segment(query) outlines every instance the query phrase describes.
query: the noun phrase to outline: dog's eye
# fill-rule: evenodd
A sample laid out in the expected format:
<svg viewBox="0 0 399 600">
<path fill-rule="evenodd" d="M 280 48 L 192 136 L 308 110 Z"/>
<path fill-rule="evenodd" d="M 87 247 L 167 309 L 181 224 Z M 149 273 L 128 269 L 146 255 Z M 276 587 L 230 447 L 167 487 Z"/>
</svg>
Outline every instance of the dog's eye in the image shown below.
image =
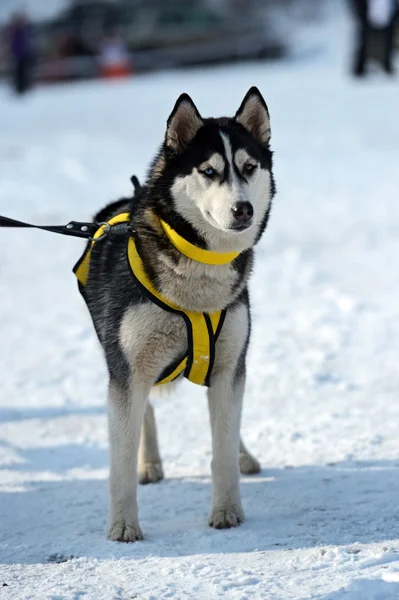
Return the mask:
<svg viewBox="0 0 399 600">
<path fill-rule="evenodd" d="M 252 163 L 245 163 L 243 167 L 243 172 L 248 175 L 252 174 L 256 169 L 257 167 L 257 165 Z"/>
<path fill-rule="evenodd" d="M 216 174 L 216 171 L 211 167 L 209 167 L 201 171 L 202 174 L 209 178 L 213 178 Z"/>
</svg>

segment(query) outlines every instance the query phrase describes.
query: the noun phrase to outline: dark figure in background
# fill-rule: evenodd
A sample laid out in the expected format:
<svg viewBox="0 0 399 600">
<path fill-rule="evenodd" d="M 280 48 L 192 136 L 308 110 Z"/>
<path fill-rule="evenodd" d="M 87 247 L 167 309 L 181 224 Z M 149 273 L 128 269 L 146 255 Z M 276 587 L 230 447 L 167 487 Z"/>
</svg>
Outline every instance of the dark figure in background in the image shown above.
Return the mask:
<svg viewBox="0 0 399 600">
<path fill-rule="evenodd" d="M 367 63 L 370 56 L 373 41 L 374 45 L 378 44 L 378 53 L 385 71 L 389 74 L 394 74 L 393 57 L 395 45 L 395 29 L 398 10 L 398 5 L 397 0 L 349 0 L 355 13 L 357 23 L 356 40 L 352 70 L 354 76 L 362 76 L 366 74 Z"/>
<path fill-rule="evenodd" d="M 33 63 L 33 48 L 31 30 L 28 22 L 26 18 L 23 14 L 17 14 L 14 17 L 7 32 L 9 52 L 12 63 L 13 85 L 18 94 L 22 94 L 28 90 L 31 84 L 31 74 Z"/>
</svg>

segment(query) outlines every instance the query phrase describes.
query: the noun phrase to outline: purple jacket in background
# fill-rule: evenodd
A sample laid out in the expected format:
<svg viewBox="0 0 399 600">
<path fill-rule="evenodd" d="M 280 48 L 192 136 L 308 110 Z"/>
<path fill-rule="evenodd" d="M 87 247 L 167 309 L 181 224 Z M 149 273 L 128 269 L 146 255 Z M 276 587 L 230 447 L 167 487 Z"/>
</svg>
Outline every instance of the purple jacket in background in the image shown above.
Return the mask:
<svg viewBox="0 0 399 600">
<path fill-rule="evenodd" d="M 28 25 L 16 25 L 11 28 L 10 35 L 10 50 L 13 57 L 18 60 L 23 59 L 28 57 L 32 55 L 31 38 L 31 34 L 30 29 Z"/>
</svg>

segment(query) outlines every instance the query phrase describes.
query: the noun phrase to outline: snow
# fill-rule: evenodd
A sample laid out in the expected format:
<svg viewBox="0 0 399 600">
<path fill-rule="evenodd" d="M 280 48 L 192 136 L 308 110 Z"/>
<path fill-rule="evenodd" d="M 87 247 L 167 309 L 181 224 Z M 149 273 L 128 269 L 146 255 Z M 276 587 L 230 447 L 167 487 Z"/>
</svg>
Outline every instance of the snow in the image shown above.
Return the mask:
<svg viewBox="0 0 399 600">
<path fill-rule="evenodd" d="M 9 600 L 101 600 L 211 598 L 293 600 L 386 600 L 399 598 L 399 465 L 398 420 L 399 274 L 397 266 L 399 247 L 399 131 L 397 82 L 380 75 L 358 83 L 347 77 L 346 23 L 339 19 L 323 33 L 329 42 L 322 53 L 274 64 L 265 63 L 150 75 L 108 85 L 101 82 L 38 89 L 17 103 L 6 87 L 0 88 L 0 213 L 38 223 L 66 223 L 69 219 L 86 220 L 107 201 L 130 191 L 130 174 L 142 176 L 163 134 L 164 123 L 179 93 L 188 91 L 204 115 L 233 114 L 251 84 L 260 86 L 271 112 L 278 192 L 269 228 L 259 247 L 251 289 L 254 323 L 243 424 L 244 440 L 264 465 L 260 476 L 242 478 L 242 494 L 247 520 L 238 530 L 214 531 L 205 524 L 210 501 L 210 436 L 204 391 L 186 382 L 175 396 L 155 399 L 166 478 L 160 485 L 139 488 L 139 502 L 144 541 L 126 546 L 105 540 L 108 460 L 105 398 L 106 368 L 71 269 L 80 254 L 83 242 L 38 231 L 0 231 L 0 470 L 0 597 Z"/>
</svg>

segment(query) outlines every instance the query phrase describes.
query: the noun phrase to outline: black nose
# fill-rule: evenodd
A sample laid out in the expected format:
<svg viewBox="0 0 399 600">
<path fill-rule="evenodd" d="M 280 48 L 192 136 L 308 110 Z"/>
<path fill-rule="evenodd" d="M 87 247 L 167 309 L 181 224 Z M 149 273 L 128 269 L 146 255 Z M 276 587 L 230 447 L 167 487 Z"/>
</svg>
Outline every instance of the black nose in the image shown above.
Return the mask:
<svg viewBox="0 0 399 600">
<path fill-rule="evenodd" d="M 240 201 L 233 205 L 231 210 L 232 210 L 235 219 L 242 222 L 246 222 L 250 220 L 253 216 L 253 207 L 251 203 L 247 201 Z"/>
</svg>

